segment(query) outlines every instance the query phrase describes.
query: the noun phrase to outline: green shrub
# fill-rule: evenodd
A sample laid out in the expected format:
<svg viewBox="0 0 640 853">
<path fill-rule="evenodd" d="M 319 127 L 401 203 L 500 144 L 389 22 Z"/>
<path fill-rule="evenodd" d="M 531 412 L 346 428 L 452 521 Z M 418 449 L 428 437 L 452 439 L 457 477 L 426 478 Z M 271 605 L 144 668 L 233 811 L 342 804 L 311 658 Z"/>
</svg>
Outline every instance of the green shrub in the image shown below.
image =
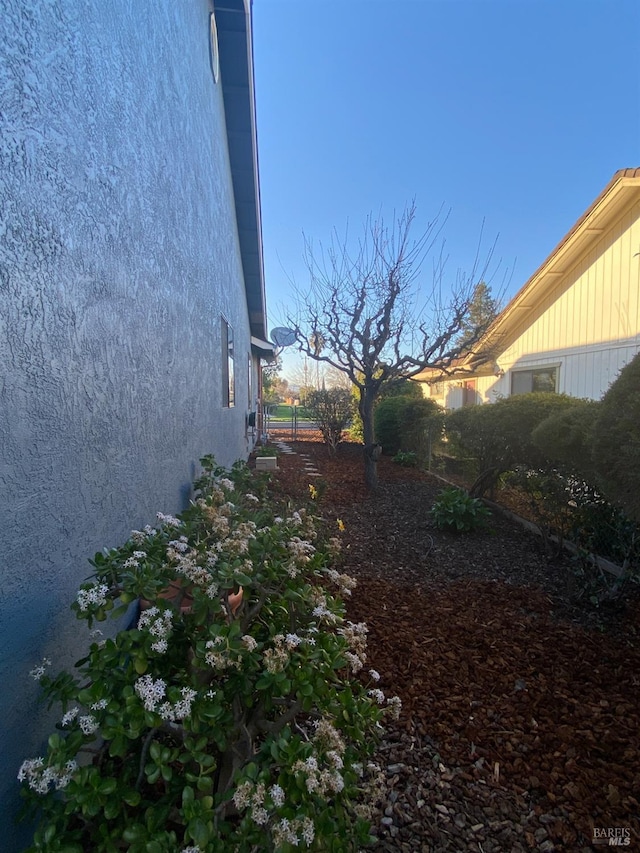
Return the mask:
<svg viewBox="0 0 640 853">
<path fill-rule="evenodd" d="M 398 451 L 395 455 L 392 460 L 395 463 L 405 467 L 417 467 L 417 454 L 412 451 Z"/>
<path fill-rule="evenodd" d="M 480 499 L 472 498 L 465 490 L 454 487 L 448 487 L 440 492 L 431 510 L 431 515 L 438 529 L 456 532 L 470 532 L 485 527 L 490 516 L 490 512 Z"/>
<path fill-rule="evenodd" d="M 82 585 L 72 609 L 90 628 L 110 617 L 122 617 L 139 598 L 145 607 L 132 626 L 107 637 L 95 631 L 87 652 L 75 671 L 49 675 L 48 661 L 32 670 L 51 703 L 61 703 L 60 721 L 42 757 L 25 760 L 19 774 L 25 796 L 40 820 L 30 851 L 81 853 L 223 851 L 358 850 L 368 839 L 365 765 L 383 715 L 398 712 L 398 703 L 352 675 L 363 668 L 366 626 L 347 622 L 340 595 L 349 594 L 355 582 L 332 567 L 340 544 L 334 538 L 325 542 L 313 518 L 304 510 L 281 509 L 279 516 L 266 493 L 266 478 L 253 477 L 244 464 L 225 473 L 207 456 L 194 503 L 178 518 L 159 513 L 156 527 L 133 532 L 125 546 L 95 556 L 93 580 Z"/>
<path fill-rule="evenodd" d="M 611 502 L 621 505 L 630 517 L 640 523 L 640 352 L 622 370 L 602 399 L 599 415 L 594 426 L 593 447 L 593 457 L 601 487 Z"/>
<path fill-rule="evenodd" d="M 595 554 L 606 558 L 628 570 L 630 575 L 640 576 L 640 526 L 631 519 L 623 510 L 604 499 L 597 489 L 590 484 L 573 479 L 569 483 L 569 489 L 571 504 L 574 508 L 572 514 L 572 525 L 567 537 L 587 554 Z"/>
<path fill-rule="evenodd" d="M 423 399 L 424 395 L 422 390 L 421 383 L 407 379 L 395 379 L 384 383 L 381 388 L 378 398 L 378 402 L 391 397 L 408 397 L 414 399 Z"/>
<path fill-rule="evenodd" d="M 354 400 L 350 391 L 342 388 L 332 388 L 312 392 L 307 396 L 306 406 L 309 416 L 317 425 L 322 434 L 325 443 L 333 453 L 342 439 L 343 432 L 351 421 L 354 410 Z"/>
<path fill-rule="evenodd" d="M 531 436 L 534 445 L 550 462 L 595 484 L 596 474 L 592 459 L 593 431 L 601 406 L 599 402 L 583 400 L 577 400 L 576 405 L 547 417 L 533 429 Z"/>
<path fill-rule="evenodd" d="M 436 402 L 430 399 L 401 396 L 391 396 L 382 400 L 375 409 L 374 418 L 376 439 L 382 446 L 385 454 L 393 455 L 402 449 L 415 452 L 420 460 L 426 460 L 429 453 L 441 438 L 444 422 L 444 412 Z"/>
<path fill-rule="evenodd" d="M 548 461 L 545 451 L 534 444 L 531 433 L 543 421 L 552 415 L 585 404 L 581 401 L 561 394 L 535 392 L 527 394 L 518 395 L 489 404 L 462 408 L 447 415 L 445 425 L 449 446 L 454 454 L 465 458 L 472 457 L 476 459 L 478 476 L 484 477 L 480 494 L 494 482 L 500 474 L 519 465 L 535 468 L 545 467 Z"/>
</svg>

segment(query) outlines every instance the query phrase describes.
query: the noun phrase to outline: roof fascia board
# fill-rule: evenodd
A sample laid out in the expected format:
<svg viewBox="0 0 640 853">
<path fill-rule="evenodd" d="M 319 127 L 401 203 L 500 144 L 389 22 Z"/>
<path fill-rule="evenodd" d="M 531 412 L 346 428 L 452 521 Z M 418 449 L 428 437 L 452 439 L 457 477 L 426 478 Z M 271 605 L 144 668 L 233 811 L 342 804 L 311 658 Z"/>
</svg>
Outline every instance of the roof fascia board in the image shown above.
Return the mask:
<svg viewBox="0 0 640 853">
<path fill-rule="evenodd" d="M 513 332 L 521 326 L 523 315 L 537 305 L 546 292 L 564 276 L 569 273 L 606 231 L 629 210 L 640 197 L 640 169 L 618 171 L 599 196 L 495 320 L 478 346 L 477 351 L 489 351 L 497 345 L 503 346 Z"/>
<path fill-rule="evenodd" d="M 242 223 L 239 234 L 245 281 L 245 288 L 252 335 L 266 339 L 266 297 L 265 292 L 256 118 L 251 11 L 252 0 L 214 0 L 220 50 L 220 79 L 227 116 L 239 122 L 240 128 L 226 126 L 237 219 Z M 246 49 L 239 59 L 237 52 L 224 48 L 225 34 L 235 39 L 239 33 L 243 35 Z M 236 144 L 243 136 L 245 144 Z"/>
</svg>

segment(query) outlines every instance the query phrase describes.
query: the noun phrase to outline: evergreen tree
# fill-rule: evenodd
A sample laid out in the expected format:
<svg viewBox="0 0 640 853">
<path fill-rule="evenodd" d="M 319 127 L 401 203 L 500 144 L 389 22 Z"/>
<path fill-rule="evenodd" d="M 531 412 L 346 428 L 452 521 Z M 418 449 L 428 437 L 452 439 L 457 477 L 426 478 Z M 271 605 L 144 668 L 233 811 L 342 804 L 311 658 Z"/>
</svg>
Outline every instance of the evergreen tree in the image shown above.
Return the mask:
<svg viewBox="0 0 640 853">
<path fill-rule="evenodd" d="M 482 281 L 476 285 L 469 305 L 468 312 L 462 323 L 462 331 L 456 343 L 462 348 L 468 347 L 477 341 L 477 332 L 478 328 L 486 329 L 499 313 L 498 301 L 491 296 L 491 287 Z"/>
</svg>

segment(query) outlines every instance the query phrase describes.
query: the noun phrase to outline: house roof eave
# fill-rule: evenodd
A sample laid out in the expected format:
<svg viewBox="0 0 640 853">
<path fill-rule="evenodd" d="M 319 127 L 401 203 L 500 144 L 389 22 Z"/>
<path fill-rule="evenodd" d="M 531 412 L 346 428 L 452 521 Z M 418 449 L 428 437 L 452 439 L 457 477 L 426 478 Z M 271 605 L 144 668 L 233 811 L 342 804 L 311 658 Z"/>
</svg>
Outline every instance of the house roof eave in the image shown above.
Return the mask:
<svg viewBox="0 0 640 853">
<path fill-rule="evenodd" d="M 612 222 L 640 198 L 640 167 L 618 170 L 607 185 L 591 205 L 493 322 L 478 345 L 478 351 L 495 351 L 508 345 L 523 319 L 539 302 L 546 292 L 552 288 L 575 264 L 601 236 Z"/>
<path fill-rule="evenodd" d="M 264 273 L 255 98 L 251 12 L 252 0 L 214 0 L 220 64 L 220 80 L 223 94 L 230 163 L 234 194 L 238 232 L 251 334 L 258 338 L 266 338 L 266 302 Z"/>
</svg>

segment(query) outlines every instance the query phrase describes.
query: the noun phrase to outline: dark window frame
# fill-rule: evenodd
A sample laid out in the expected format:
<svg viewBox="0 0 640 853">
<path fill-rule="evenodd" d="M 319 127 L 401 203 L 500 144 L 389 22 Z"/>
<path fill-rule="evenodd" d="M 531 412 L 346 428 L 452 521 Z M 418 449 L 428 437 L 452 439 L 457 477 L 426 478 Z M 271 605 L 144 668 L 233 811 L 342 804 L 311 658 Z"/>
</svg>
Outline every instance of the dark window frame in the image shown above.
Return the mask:
<svg viewBox="0 0 640 853">
<path fill-rule="evenodd" d="M 233 328 L 223 315 L 221 321 L 223 379 L 222 384 L 223 408 L 233 408 L 235 405 L 235 374 L 234 351 L 234 337 Z"/>
<path fill-rule="evenodd" d="M 560 364 L 554 363 L 552 364 L 540 365 L 519 369 L 512 370 L 510 380 L 510 390 L 511 396 L 516 396 L 520 394 L 543 391 L 549 393 L 558 393 Z M 545 383 L 541 381 L 544 375 L 549 375 L 553 382 L 553 388 L 547 387 L 536 387 L 544 384 L 549 385 L 551 382 Z M 525 390 L 522 387 L 522 382 L 528 376 L 530 377 L 529 388 Z M 517 391 L 514 386 L 517 384 L 519 386 Z"/>
</svg>

